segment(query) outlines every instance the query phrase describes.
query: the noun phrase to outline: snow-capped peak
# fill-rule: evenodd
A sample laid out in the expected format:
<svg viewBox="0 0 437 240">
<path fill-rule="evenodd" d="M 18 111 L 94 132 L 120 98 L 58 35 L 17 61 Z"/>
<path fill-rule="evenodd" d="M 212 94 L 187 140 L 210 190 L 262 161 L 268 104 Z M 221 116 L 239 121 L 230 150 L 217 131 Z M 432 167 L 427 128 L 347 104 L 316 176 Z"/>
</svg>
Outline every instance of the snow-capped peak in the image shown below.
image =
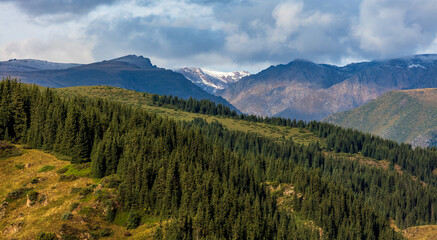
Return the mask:
<svg viewBox="0 0 437 240">
<path fill-rule="evenodd" d="M 245 71 L 224 72 L 214 71 L 205 69 L 201 70 L 206 74 L 210 76 L 214 77 L 226 83 L 231 83 L 239 81 L 242 78 L 250 75 L 250 73 Z"/>
<path fill-rule="evenodd" d="M 187 67 L 179 69 L 175 71 L 184 75 L 188 79 L 208 92 L 213 93 L 218 90 L 227 88 L 229 84 L 237 82 L 242 78 L 250 75 L 250 73 L 245 71 L 223 72 L 204 69 L 193 67 Z"/>
</svg>

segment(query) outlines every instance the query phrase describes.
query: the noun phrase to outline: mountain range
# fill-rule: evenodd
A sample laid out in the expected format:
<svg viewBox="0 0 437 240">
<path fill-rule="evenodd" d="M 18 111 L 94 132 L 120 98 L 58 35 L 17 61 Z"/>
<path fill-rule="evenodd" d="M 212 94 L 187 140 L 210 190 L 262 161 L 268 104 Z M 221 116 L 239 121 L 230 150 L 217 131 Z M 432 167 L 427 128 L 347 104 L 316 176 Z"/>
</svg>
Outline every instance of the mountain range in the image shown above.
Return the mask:
<svg viewBox="0 0 437 240">
<path fill-rule="evenodd" d="M 124 88 L 137 91 L 178 96 L 186 99 L 190 97 L 198 99 L 206 99 L 227 105 L 244 113 L 262 116 L 276 116 L 306 120 L 320 120 L 332 114 L 353 109 L 366 103 L 389 91 L 394 90 L 429 88 L 437 87 L 437 55 L 426 54 L 394 59 L 355 63 L 341 67 L 327 64 L 318 64 L 310 61 L 298 59 L 284 65 L 272 66 L 254 75 L 244 71 L 226 72 L 219 72 L 193 67 L 180 68 L 173 71 L 158 67 L 152 64 L 150 59 L 140 56 L 130 55 L 110 60 L 88 64 L 67 64 L 28 59 L 20 60 L 14 59 L 0 63 L 0 75 L 17 77 L 26 83 L 35 83 L 39 85 L 50 87 L 60 87 L 105 85 Z"/>
<path fill-rule="evenodd" d="M 163 95 L 171 95 L 186 99 L 192 97 L 196 99 L 206 99 L 229 106 L 234 110 L 238 110 L 222 98 L 206 92 L 185 78 L 182 74 L 152 65 L 150 59 L 141 56 L 130 55 L 106 61 L 87 64 L 69 64 L 55 63 L 44 61 L 27 59 L 23 60 L 18 60 L 14 59 L 0 63 L 0 76 L 10 76 L 19 78 L 24 83 L 30 83 L 48 87 L 58 88 L 63 87 L 83 86 L 104 85 Z"/>
<path fill-rule="evenodd" d="M 295 60 L 285 65 L 272 66 L 256 74 L 245 77 L 235 83 L 230 84 L 226 89 L 218 90 L 216 94 L 224 98 L 244 113 L 265 116 L 276 116 L 306 120 L 319 120 L 331 114 L 356 108 L 381 95 L 391 90 L 426 88 L 437 87 L 437 55 L 416 55 L 416 56 L 387 60 L 383 60 L 350 64 L 343 67 L 324 64 L 318 64 L 304 60 Z"/>
<path fill-rule="evenodd" d="M 437 88 L 430 88 L 428 89 L 419 89 L 411 90 L 391 91 L 369 102 L 362 106 L 349 111 L 342 112 L 334 114 L 323 119 L 324 121 L 344 127 L 356 129 L 400 142 L 411 143 L 413 147 L 420 147 L 437 146 Z"/>
</svg>

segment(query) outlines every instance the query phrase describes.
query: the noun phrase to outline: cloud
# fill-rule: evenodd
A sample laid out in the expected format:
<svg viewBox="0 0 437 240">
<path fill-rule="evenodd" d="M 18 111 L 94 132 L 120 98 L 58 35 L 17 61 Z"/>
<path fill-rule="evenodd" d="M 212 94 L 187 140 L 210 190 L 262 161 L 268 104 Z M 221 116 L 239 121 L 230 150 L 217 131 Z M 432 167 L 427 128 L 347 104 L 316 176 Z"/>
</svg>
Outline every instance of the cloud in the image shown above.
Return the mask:
<svg viewBox="0 0 437 240">
<path fill-rule="evenodd" d="M 363 53 L 371 55 L 375 57 L 390 57 L 402 55 L 414 54 L 417 50 L 426 46 L 432 44 L 437 30 L 435 23 L 437 20 L 437 3 L 433 0 L 363 0 L 360 7 L 360 14 L 358 22 L 353 28 L 354 30 L 352 36 L 356 38 Z"/>
<path fill-rule="evenodd" d="M 119 0 L 0 0 L 0 2 L 12 3 L 28 14 L 34 16 L 48 15 L 59 14 L 73 14 L 78 15 L 85 14 L 93 10 L 97 7 L 101 5 L 111 5 Z"/>
<path fill-rule="evenodd" d="M 162 63 L 162 67 L 187 66 L 192 65 L 212 67 L 216 65 L 228 69 L 233 65 L 255 72 L 262 66 L 289 62 L 296 58 L 304 58 L 317 62 L 340 64 L 367 59 L 395 57 L 420 53 L 437 51 L 437 2 L 433 0 L 291 0 L 136 0 L 123 1 L 117 0 L 14 0 L 0 0 L 0 6 L 8 9 L 0 29 L 8 34 L 0 35 L 0 48 L 3 54 L 19 54 L 11 57 L 30 56 L 57 57 L 49 50 L 43 51 L 35 48 L 51 48 L 50 44 L 67 59 L 67 54 L 71 54 L 71 59 L 87 61 L 92 58 L 98 60 L 109 59 L 126 54 L 139 54 L 152 58 L 153 62 Z M 77 52 L 61 48 L 71 46 L 82 51 Z"/>
<path fill-rule="evenodd" d="M 38 59 L 56 62 L 64 62 L 69 63 L 73 62 L 82 63 L 92 62 L 94 59 L 91 50 L 93 48 L 93 44 L 90 40 L 85 41 L 80 39 L 57 38 L 47 41 L 42 41 L 38 39 L 28 39 L 9 42 L 1 46 L 0 47 L 0 56 L 8 56 L 9 59 L 14 58 L 19 58 Z"/>
</svg>

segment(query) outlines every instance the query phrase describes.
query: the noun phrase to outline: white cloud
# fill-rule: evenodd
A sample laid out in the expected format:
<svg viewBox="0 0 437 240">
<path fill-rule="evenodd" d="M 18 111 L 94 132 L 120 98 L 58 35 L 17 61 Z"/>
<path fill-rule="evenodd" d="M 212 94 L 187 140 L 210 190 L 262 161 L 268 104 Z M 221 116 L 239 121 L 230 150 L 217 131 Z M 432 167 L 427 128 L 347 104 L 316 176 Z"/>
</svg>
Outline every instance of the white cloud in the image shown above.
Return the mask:
<svg viewBox="0 0 437 240">
<path fill-rule="evenodd" d="M 14 58 L 19 58 L 38 59 L 58 62 L 73 63 L 71 62 L 83 63 L 92 62 L 94 59 L 92 55 L 93 41 L 87 41 L 85 42 L 81 40 L 64 38 L 59 38 L 48 41 L 42 41 L 38 39 L 27 39 L 9 42 L 0 46 L 0 56 L 8 58 L 3 60 Z"/>
<path fill-rule="evenodd" d="M 83 12 L 81 5 L 73 11 L 44 10 L 43 14 L 36 16 L 34 11 L 28 11 L 21 5 L 8 0 L 0 1 L 0 9 L 7 9 L 0 20 L 0 59 L 19 58 L 38 58 L 53 61 L 84 62 L 112 58 L 124 54 L 139 54 L 150 57 L 163 67 L 194 65 L 220 66 L 229 70 L 230 66 L 248 66 L 251 71 L 257 71 L 256 67 L 289 62 L 296 58 L 305 58 L 313 61 L 337 64 L 343 64 L 356 60 L 395 57 L 420 53 L 437 53 L 437 0 L 333 0 L 321 2 L 317 0 L 255 0 L 233 1 L 167 0 L 146 0 L 112 1 L 113 4 L 90 5 Z M 41 7 L 49 1 L 39 0 Z M 64 16 L 68 20 L 56 21 Z"/>
<path fill-rule="evenodd" d="M 420 1 L 412 0 L 363 0 L 360 7 L 360 14 L 358 23 L 353 28 L 353 36 L 359 41 L 359 46 L 364 52 L 382 57 L 389 57 L 407 54 L 414 54 L 420 46 L 428 45 L 432 42 L 434 35 L 437 30 L 437 26 L 429 23 L 436 20 L 437 5 L 435 0 L 424 0 Z M 427 10 L 422 7 L 426 6 Z"/>
</svg>

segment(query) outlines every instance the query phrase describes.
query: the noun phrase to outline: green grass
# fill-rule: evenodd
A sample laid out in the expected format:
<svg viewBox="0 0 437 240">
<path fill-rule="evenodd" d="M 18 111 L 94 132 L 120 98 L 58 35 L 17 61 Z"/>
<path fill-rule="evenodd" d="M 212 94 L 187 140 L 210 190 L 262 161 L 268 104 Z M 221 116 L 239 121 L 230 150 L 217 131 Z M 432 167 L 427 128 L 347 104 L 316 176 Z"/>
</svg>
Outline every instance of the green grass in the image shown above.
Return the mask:
<svg viewBox="0 0 437 240">
<path fill-rule="evenodd" d="M 42 167 L 37 171 L 40 172 L 46 172 L 54 170 L 56 167 L 52 165 L 46 165 Z"/>
<path fill-rule="evenodd" d="M 91 163 L 84 163 L 82 164 L 73 164 L 67 165 L 61 168 L 57 171 L 58 174 L 62 174 L 66 176 L 86 177 L 91 177 L 92 175 Z"/>
</svg>

